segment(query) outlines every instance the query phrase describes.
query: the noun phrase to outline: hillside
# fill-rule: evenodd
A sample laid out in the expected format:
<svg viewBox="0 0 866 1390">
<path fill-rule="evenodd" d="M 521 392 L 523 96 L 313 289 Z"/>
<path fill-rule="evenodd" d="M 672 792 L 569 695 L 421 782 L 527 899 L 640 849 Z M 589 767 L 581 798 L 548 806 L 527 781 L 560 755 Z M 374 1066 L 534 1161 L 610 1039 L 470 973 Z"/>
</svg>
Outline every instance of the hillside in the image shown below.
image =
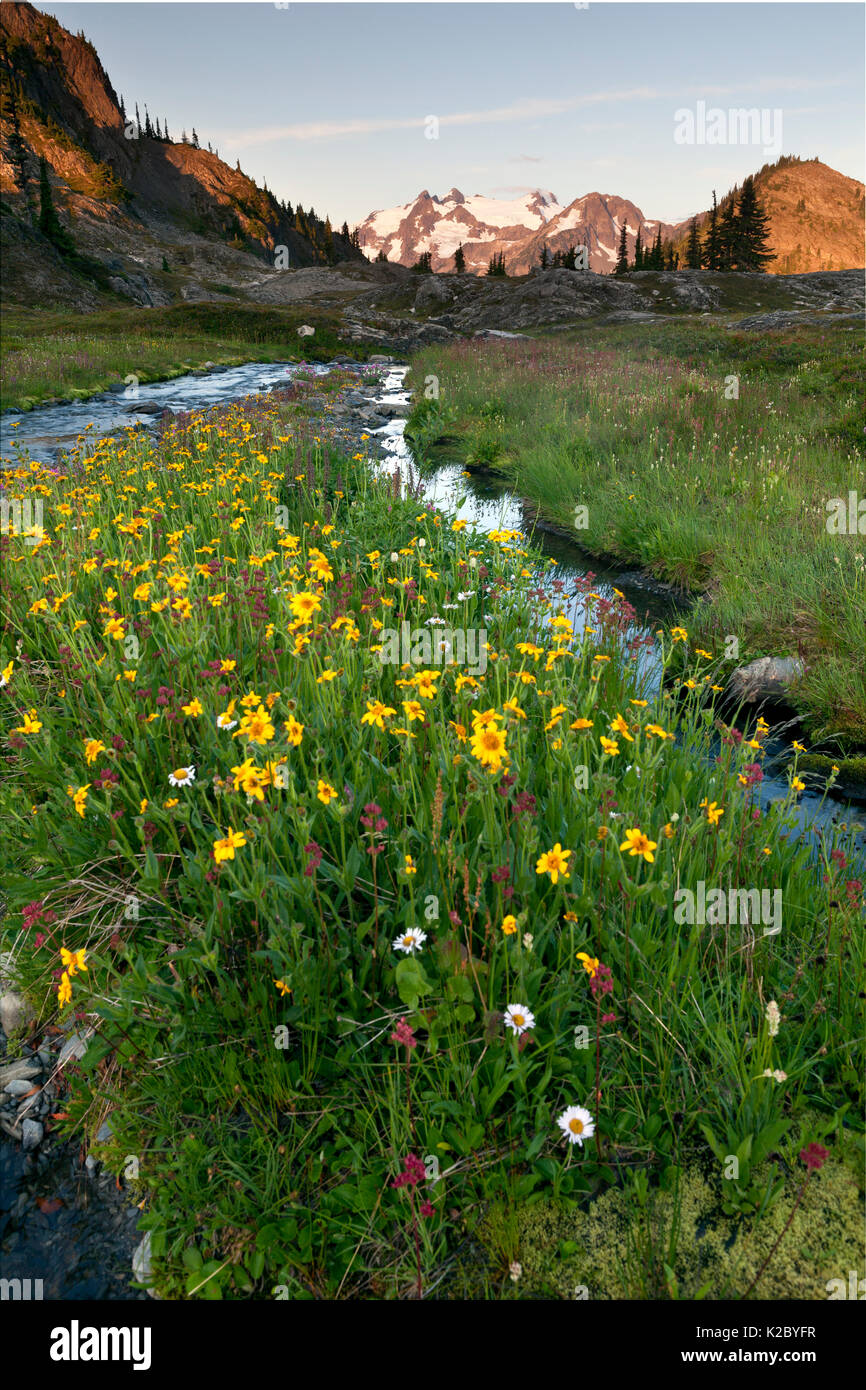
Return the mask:
<svg viewBox="0 0 866 1390">
<path fill-rule="evenodd" d="M 22 303 L 76 303 L 85 308 L 116 293 L 144 304 L 217 297 L 224 289 L 241 291 L 274 264 L 274 247 L 286 246 L 289 266 L 308 266 L 362 258 L 349 236 L 338 233 L 312 213 L 282 202 L 210 150 L 167 138 L 158 121 L 148 135 L 122 105 L 92 45 L 28 4 L 3 4 L 0 10 L 0 75 L 3 81 L 0 114 L 0 183 L 7 296 Z M 57 253 L 37 227 L 40 158 L 46 159 L 54 204 L 79 253 L 98 264 L 89 267 Z"/>
<path fill-rule="evenodd" d="M 589 249 L 589 268 L 599 274 L 610 274 L 616 262 L 622 224 L 626 222 L 628 255 L 633 258 L 638 228 L 645 248 L 653 243 L 660 229 L 663 243 L 673 245 L 683 265 L 690 218 L 674 224 L 649 219 L 632 201 L 615 195 L 592 192 L 562 206 L 553 194 L 537 190 L 511 202 L 484 198 L 479 193 L 468 199 L 454 188 L 442 200 L 425 190 L 407 205 L 370 214 L 359 227 L 360 242 L 368 257 L 384 252 L 388 259 L 411 267 L 422 253 L 431 253 L 433 271 L 452 271 L 457 244 L 463 244 L 467 272 L 485 274 L 491 256 L 503 254 L 509 275 L 524 275 L 539 263 L 545 245 L 550 255 L 583 244 Z M 803 161 L 788 157 L 760 170 L 755 177 L 756 192 L 769 218 L 770 244 L 777 256 L 767 269 L 775 275 L 860 268 L 864 263 L 864 185 L 815 160 Z M 720 208 L 740 191 L 736 188 L 720 200 Z M 703 229 L 708 213 L 697 214 L 698 226 Z"/>
<path fill-rule="evenodd" d="M 754 177 L 755 190 L 769 220 L 769 241 L 777 258 L 766 267 L 771 274 L 790 274 L 860 268 L 864 265 L 864 185 L 834 170 L 817 159 L 807 160 L 784 157 L 772 165 L 765 165 Z M 688 228 L 687 222 L 672 241 L 683 262 Z M 718 200 L 720 213 L 740 189 L 735 188 Z M 696 217 L 698 226 L 703 234 L 709 214 L 707 210 Z"/>
</svg>

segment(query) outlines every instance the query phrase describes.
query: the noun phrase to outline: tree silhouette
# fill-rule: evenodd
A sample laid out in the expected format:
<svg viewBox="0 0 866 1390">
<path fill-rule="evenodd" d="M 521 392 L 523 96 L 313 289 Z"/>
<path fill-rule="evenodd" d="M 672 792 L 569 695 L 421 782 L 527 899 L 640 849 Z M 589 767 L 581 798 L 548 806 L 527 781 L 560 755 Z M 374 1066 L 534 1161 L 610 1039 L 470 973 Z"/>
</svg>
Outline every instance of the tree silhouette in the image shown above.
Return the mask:
<svg viewBox="0 0 866 1390">
<path fill-rule="evenodd" d="M 736 268 L 741 271 L 759 272 L 764 270 L 765 265 L 774 259 L 774 254 L 769 248 L 769 222 L 766 214 L 758 201 L 752 176 L 748 176 L 744 181 L 737 212 L 735 250 Z"/>
<path fill-rule="evenodd" d="M 621 228 L 618 257 L 614 271 L 614 275 L 621 276 L 629 270 L 627 248 L 627 222 L 624 221 Z"/>
<path fill-rule="evenodd" d="M 700 269 L 701 265 L 701 248 L 697 226 L 697 219 L 693 217 L 690 226 L 686 255 L 687 267 L 691 269 Z"/>
</svg>

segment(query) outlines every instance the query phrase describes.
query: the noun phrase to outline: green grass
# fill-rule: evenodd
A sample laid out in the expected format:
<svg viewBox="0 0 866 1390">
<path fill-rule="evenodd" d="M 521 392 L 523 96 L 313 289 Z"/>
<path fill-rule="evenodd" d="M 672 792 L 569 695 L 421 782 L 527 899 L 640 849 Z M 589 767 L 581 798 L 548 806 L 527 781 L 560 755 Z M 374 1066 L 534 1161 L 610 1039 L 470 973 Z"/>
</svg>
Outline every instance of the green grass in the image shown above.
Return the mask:
<svg viewBox="0 0 866 1390">
<path fill-rule="evenodd" d="M 326 361 L 338 353 L 361 359 L 368 351 L 342 340 L 340 314 L 310 305 L 283 310 L 242 305 L 207 302 L 150 309 L 123 308 L 100 311 L 83 316 L 64 312 L 6 309 L 3 314 L 2 367 L 2 408 L 30 409 L 49 399 L 85 399 L 134 374 L 142 384 L 179 376 L 208 360 L 220 365 L 236 365 L 245 361 L 299 360 Z M 308 321 L 317 329 L 314 337 L 298 338 L 297 328 Z"/>
<path fill-rule="evenodd" d="M 848 1222 L 850 1177 L 822 1199 L 823 1185 L 862 1137 L 863 879 L 850 832 L 834 826 L 810 849 L 796 842 L 797 781 L 764 813 L 740 778 L 762 751 L 719 731 L 700 656 L 690 658 L 696 684 L 681 703 L 664 693 L 651 701 L 624 637 L 631 610 L 583 591 L 592 633 L 583 637 L 538 589 L 547 564 L 512 531 L 478 535 L 374 478 L 365 462 L 315 444 L 286 403 L 269 396 L 176 424 L 157 443 L 137 433 L 96 443 L 55 471 L 23 465 L 8 478 L 10 496 L 43 501 L 43 538 L 4 537 L 0 800 L 6 865 L 2 949 L 37 1014 L 36 1040 L 57 1020 L 93 1033 L 81 1063 L 65 1065 L 54 1118 L 89 1146 L 107 1116 L 113 1137 L 97 1151 L 128 1184 L 151 1234 L 157 1292 L 174 1299 L 399 1299 L 417 1296 L 496 1298 L 562 1296 L 574 1279 L 604 1297 L 702 1297 L 689 1222 L 718 1219 L 707 1297 L 761 1297 L 751 1284 L 766 1257 L 774 1278 L 804 1243 L 800 1218 L 773 1252 L 805 1179 L 818 1275 L 851 1244 L 818 1216 L 832 1200 Z M 758 922 L 678 924 L 679 892 L 700 885 L 782 893 L 782 935 L 765 936 Z M 487 636 L 487 668 L 390 659 L 388 632 L 437 616 Z M 612 1215 L 621 1252 L 639 1251 L 620 1280 L 608 1240 L 588 1264 L 582 1249 L 596 1213 Z M 567 1146 L 556 1120 L 570 1104 L 588 1108 L 597 1125 L 583 1146 Z M 828 1167 L 810 1178 L 797 1155 L 812 1141 L 830 1150 Z M 505 1026 L 505 1008 L 520 1005 L 536 1017 L 520 1038 Z M 412 1154 L 423 1166 L 417 1185 L 394 1186 Z M 676 632 L 658 636 L 662 664 L 684 645 Z M 427 934 L 416 955 L 394 948 L 414 928 Z M 728 1237 L 748 1241 L 748 1258 L 724 1259 Z M 555 877 L 548 854 L 561 845 L 568 867 Z M 461 1264 L 468 1245 L 481 1253 L 469 1276 Z M 678 1211 L 684 1235 L 678 1256 L 670 1225 Z M 813 1297 L 814 1282 L 798 1281 L 789 1296 Z M 176 788 L 169 779 L 191 766 L 196 780 Z M 525 1263 L 525 1283 L 508 1278 L 512 1260 Z"/>
<path fill-rule="evenodd" d="M 412 363 L 415 379 L 438 378 L 439 400 L 420 400 L 407 427 L 423 459 L 434 460 L 438 446 L 467 465 L 495 471 L 595 555 L 632 563 L 699 596 L 689 624 L 695 637 L 718 652 L 739 650 L 739 661 L 758 655 L 803 655 L 809 668 L 793 697 L 813 736 L 849 746 L 866 745 L 866 644 L 863 640 L 866 582 L 864 519 L 859 534 L 829 534 L 827 501 L 863 487 L 862 354 L 853 335 L 837 328 L 805 328 L 787 334 L 745 334 L 694 321 L 604 328 L 593 326 L 530 342 L 428 348 Z"/>
</svg>

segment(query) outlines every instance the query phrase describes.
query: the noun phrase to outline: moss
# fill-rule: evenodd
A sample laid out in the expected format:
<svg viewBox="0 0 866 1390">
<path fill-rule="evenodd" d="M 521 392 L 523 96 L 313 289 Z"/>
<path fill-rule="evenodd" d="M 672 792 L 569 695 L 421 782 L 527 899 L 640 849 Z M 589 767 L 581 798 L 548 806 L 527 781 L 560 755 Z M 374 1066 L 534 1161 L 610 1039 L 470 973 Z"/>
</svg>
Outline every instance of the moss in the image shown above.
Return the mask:
<svg viewBox="0 0 866 1390">
<path fill-rule="evenodd" d="M 840 777 L 848 781 L 862 784 L 866 788 L 866 757 L 862 756 L 833 758 L 822 754 L 807 754 L 800 757 L 799 769 L 821 773 L 829 774 L 834 764 L 838 767 Z"/>
<path fill-rule="evenodd" d="M 590 1300 L 658 1299 L 676 1296 L 682 1299 L 742 1299 L 789 1219 L 806 1172 L 802 1168 L 789 1174 L 782 1193 L 761 1221 L 738 1221 L 721 1214 L 721 1184 L 695 1165 L 683 1171 L 677 1192 L 653 1189 L 643 1210 L 630 1192 L 614 1187 L 583 1209 L 571 1204 L 543 1201 L 514 1213 L 500 1208 L 489 1212 L 477 1235 L 496 1268 L 513 1259 L 522 1264 L 519 1297 L 574 1299 L 583 1285 Z M 847 1277 L 850 1270 L 863 1274 L 862 1155 L 858 1159 L 855 1141 L 841 1159 L 835 1157 L 809 1179 L 804 1196 L 751 1298 L 774 1300 L 826 1300 L 828 1280 Z"/>
</svg>

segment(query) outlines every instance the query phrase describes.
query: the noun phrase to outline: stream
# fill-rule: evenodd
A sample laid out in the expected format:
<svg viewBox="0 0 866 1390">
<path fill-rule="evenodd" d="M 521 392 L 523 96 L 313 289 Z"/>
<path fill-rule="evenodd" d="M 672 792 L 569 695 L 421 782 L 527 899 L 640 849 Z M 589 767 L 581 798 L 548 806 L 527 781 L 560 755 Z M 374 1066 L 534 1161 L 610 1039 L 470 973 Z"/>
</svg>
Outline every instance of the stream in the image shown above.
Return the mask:
<svg viewBox="0 0 866 1390">
<path fill-rule="evenodd" d="M 136 1214 L 112 1179 L 82 1154 L 76 1141 L 58 1141 L 28 1153 L 4 1131 L 0 1136 L 0 1276 L 44 1281 L 41 1296 L 51 1299 L 141 1299 L 147 1295 L 128 1287 L 136 1243 Z M 654 642 L 641 642 L 675 617 L 673 599 L 644 586 L 638 576 L 591 561 L 571 540 L 532 527 L 521 499 L 499 482 L 467 476 L 458 464 L 444 465 L 429 473 L 420 471 L 404 438 L 405 418 L 394 418 L 374 431 L 356 421 L 356 434 L 369 432 L 379 470 L 400 475 L 427 504 L 449 509 L 481 531 L 504 529 L 530 534 L 536 547 L 555 560 L 543 582 L 560 600 L 579 633 L 586 624 L 581 585 L 590 573 L 594 592 L 608 599 L 620 588 L 636 613 L 625 640 L 636 639 L 636 665 L 644 696 L 651 699 L 661 686 L 662 670 Z M 196 411 L 288 384 L 298 372 L 329 373 L 332 364 L 252 364 L 191 374 L 129 391 L 107 392 L 88 401 L 63 403 L 0 416 L 0 469 L 15 461 L 14 447 L 51 466 L 86 433 L 95 438 L 133 426 L 152 428 L 160 410 Z M 817 835 L 841 821 L 866 820 L 866 812 L 807 790 L 801 796 L 792 833 L 817 844 Z M 764 807 L 786 795 L 790 740 L 797 735 L 790 730 L 765 740 L 764 781 L 756 790 Z M 378 367 L 378 394 L 370 396 L 371 384 L 359 371 L 358 387 L 373 404 L 398 407 L 408 402 L 405 366 Z M 861 829 L 856 844 L 866 850 L 866 836 Z"/>
</svg>

